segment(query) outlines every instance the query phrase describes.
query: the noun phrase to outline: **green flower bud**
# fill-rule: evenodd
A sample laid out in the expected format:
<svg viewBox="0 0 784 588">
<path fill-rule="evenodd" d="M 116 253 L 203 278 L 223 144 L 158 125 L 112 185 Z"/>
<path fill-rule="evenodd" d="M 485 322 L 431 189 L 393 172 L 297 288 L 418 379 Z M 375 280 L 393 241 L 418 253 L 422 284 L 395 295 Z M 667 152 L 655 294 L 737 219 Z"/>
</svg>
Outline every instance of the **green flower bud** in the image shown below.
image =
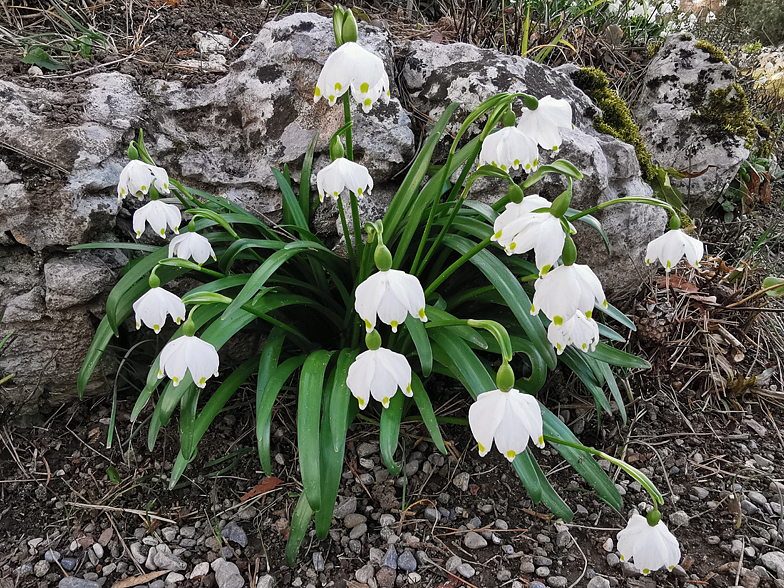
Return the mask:
<svg viewBox="0 0 784 588">
<path fill-rule="evenodd" d="M 377 330 L 374 330 L 369 333 L 367 333 L 365 339 L 366 345 L 369 350 L 376 350 L 380 347 L 382 342 L 381 337 Z"/>
<path fill-rule="evenodd" d="M 151 272 L 150 276 L 148 280 L 149 287 L 152 288 L 160 287 L 160 280 L 157 276 L 154 272 Z"/>
<path fill-rule="evenodd" d="M 496 380 L 496 384 L 501 392 L 507 392 L 514 387 L 515 379 L 514 373 L 508 362 L 504 361 L 497 373 Z"/>
<path fill-rule="evenodd" d="M 661 514 L 659 511 L 657 506 L 651 511 L 647 514 L 646 518 L 650 526 L 656 526 L 660 522 L 661 518 Z"/>
<path fill-rule="evenodd" d="M 374 257 L 375 264 L 379 271 L 388 271 L 392 265 L 392 255 L 388 248 L 384 244 L 380 244 L 375 248 Z"/>
<path fill-rule="evenodd" d="M 339 136 L 334 136 L 330 142 L 330 153 L 331 161 L 344 157 L 345 153 L 345 150 Z"/>
<path fill-rule="evenodd" d="M 670 218 L 669 223 L 669 228 L 672 230 L 677 230 L 681 228 L 681 222 L 679 217 L 677 214 L 673 214 Z"/>
<path fill-rule="evenodd" d="M 337 4 L 333 6 L 333 29 L 335 37 L 336 42 L 336 46 L 339 47 L 343 44 L 342 33 L 343 24 L 344 16 L 344 10 Z"/>
<path fill-rule="evenodd" d="M 351 42 L 356 42 L 358 36 L 357 23 L 352 10 L 347 8 L 343 21 L 342 28 L 342 43 Z"/>
<path fill-rule="evenodd" d="M 194 336 L 196 331 L 196 326 L 192 319 L 189 317 L 184 323 L 182 327 L 183 335 L 188 336 Z"/>
<path fill-rule="evenodd" d="M 571 265 L 575 263 L 577 256 L 577 252 L 575 244 L 570 235 L 567 234 L 565 238 L 564 249 L 563 247 L 562 258 L 564 265 Z"/>
<path fill-rule="evenodd" d="M 572 192 L 571 189 L 567 189 L 555 199 L 550 209 L 550 214 L 558 218 L 562 218 L 569 208 L 572 196 Z"/>
<path fill-rule="evenodd" d="M 196 231 L 195 224 L 195 217 L 189 221 L 189 222 L 187 226 L 188 232 L 194 232 Z"/>
<path fill-rule="evenodd" d="M 516 118 L 514 114 L 511 109 L 507 109 L 503 116 L 502 121 L 504 127 L 510 127 L 516 125 Z"/>
<path fill-rule="evenodd" d="M 526 96 L 524 99 L 524 103 L 526 107 L 527 108 L 531 110 L 536 110 L 538 107 L 538 100 L 532 96 Z"/>
<path fill-rule="evenodd" d="M 127 151 L 127 155 L 129 159 L 134 160 L 139 159 L 139 154 L 134 142 L 131 142 Z"/>
<path fill-rule="evenodd" d="M 515 203 L 518 203 L 522 202 L 524 195 L 522 190 L 519 185 L 512 183 L 510 186 L 507 194 L 510 200 Z"/>
</svg>

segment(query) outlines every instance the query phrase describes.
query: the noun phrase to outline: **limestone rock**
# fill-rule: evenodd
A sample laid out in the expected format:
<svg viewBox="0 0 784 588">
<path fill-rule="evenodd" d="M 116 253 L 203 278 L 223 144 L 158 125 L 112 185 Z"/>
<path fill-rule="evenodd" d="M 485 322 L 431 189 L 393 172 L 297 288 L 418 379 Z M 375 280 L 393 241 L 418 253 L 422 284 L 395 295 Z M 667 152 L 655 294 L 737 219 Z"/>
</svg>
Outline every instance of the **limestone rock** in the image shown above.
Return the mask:
<svg viewBox="0 0 784 588">
<path fill-rule="evenodd" d="M 557 158 L 567 159 L 577 166 L 585 177 L 574 185 L 573 208 L 584 209 L 621 196 L 652 196 L 652 190 L 642 179 L 633 147 L 594 130 L 591 124 L 598 111 L 592 101 L 571 82 L 568 68 L 553 69 L 526 59 L 464 44 L 438 45 L 418 40 L 409 46 L 403 67 L 403 76 L 416 108 L 437 120 L 451 101 L 461 102 L 450 129 L 456 131 L 466 115 L 483 101 L 499 92 L 525 92 L 541 98 L 547 95 L 568 100 L 572 107 L 574 129 L 561 131 L 563 142 L 558 153 L 540 152 L 540 161 L 545 164 Z M 665 227 L 665 216 L 660 209 L 642 205 L 623 205 L 609 208 L 597 215 L 609 236 L 611 252 L 608 256 L 600 236 L 586 225 L 578 223 L 576 240 L 580 262 L 590 264 L 607 289 L 621 288 L 638 282 L 647 243 L 661 234 Z M 550 174 L 535 187 L 539 194 L 552 199 L 565 190 L 566 184 L 561 177 Z M 505 194 L 507 187 L 499 183 L 478 183 L 476 193 L 484 193 L 483 200 L 489 203 Z M 474 125 L 476 135 L 481 127 Z"/>
<path fill-rule="evenodd" d="M 748 157 L 747 139 L 727 130 L 724 124 L 703 121 L 699 115 L 707 110 L 716 110 L 711 101 L 726 93 L 724 100 L 737 102 L 731 109 L 737 111 L 742 101 L 736 81 L 735 67 L 718 59 L 709 50 L 698 47 L 698 42 L 687 36 L 677 34 L 667 38 L 650 64 L 642 84 L 646 89 L 635 106 L 634 113 L 642 134 L 656 163 L 662 166 L 695 173 L 707 171 L 696 177 L 672 182 L 682 191 L 689 214 L 693 216 L 715 203 L 721 193 L 735 175 L 743 161 Z"/>
<path fill-rule="evenodd" d="M 46 306 L 51 309 L 60 310 L 86 303 L 103 291 L 106 287 L 111 285 L 115 277 L 114 272 L 97 256 L 86 254 L 69 257 L 55 257 L 48 260 L 44 267 L 44 273 L 46 285 Z"/>
</svg>

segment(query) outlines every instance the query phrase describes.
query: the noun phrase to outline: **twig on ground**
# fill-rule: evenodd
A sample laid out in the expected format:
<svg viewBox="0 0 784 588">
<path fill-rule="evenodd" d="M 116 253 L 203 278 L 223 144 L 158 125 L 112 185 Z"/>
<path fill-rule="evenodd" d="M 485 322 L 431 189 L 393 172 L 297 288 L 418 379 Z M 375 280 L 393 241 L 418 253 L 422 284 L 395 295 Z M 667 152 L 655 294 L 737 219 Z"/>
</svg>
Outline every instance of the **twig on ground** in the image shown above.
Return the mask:
<svg viewBox="0 0 784 588">
<path fill-rule="evenodd" d="M 85 503 L 67 502 L 65 504 L 79 508 L 92 509 L 116 512 L 135 514 L 143 518 L 149 518 L 176 525 L 176 521 L 153 514 L 143 510 L 97 505 L 93 505 Z"/>
</svg>

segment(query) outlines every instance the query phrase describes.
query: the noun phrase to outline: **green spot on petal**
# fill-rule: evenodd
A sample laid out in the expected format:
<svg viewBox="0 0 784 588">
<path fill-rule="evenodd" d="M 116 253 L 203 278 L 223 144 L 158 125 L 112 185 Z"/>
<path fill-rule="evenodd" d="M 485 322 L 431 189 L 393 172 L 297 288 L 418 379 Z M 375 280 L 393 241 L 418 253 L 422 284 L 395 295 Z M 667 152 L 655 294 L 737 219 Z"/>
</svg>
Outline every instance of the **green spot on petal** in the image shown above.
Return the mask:
<svg viewBox="0 0 784 588">
<path fill-rule="evenodd" d="M 374 328 L 373 327 L 368 319 L 364 319 L 366 320 L 364 322 L 367 330 L 370 331 Z"/>
<path fill-rule="evenodd" d="M 564 321 L 563 317 L 559 316 L 555 316 L 553 319 L 553 322 L 558 326 L 562 326 Z"/>
<path fill-rule="evenodd" d="M 366 82 L 361 84 L 360 89 L 361 93 L 367 93 L 369 89 L 369 84 Z"/>
<path fill-rule="evenodd" d="M 508 450 L 506 453 L 506 456 L 510 459 L 514 459 L 516 455 L 516 452 L 512 450 Z"/>
<path fill-rule="evenodd" d="M 427 316 L 426 318 L 425 310 L 424 308 L 420 308 L 418 312 L 419 318 L 423 320 L 426 320 Z"/>
<path fill-rule="evenodd" d="M 315 97 L 320 97 L 321 93 L 320 89 L 317 86 L 314 93 Z"/>
<path fill-rule="evenodd" d="M 179 382 L 178 378 L 177 377 L 173 377 L 172 380 L 175 385 Z"/>
<path fill-rule="evenodd" d="M 394 320 L 392 322 L 391 320 L 390 326 L 391 326 L 393 330 L 398 328 L 399 322 Z"/>
<path fill-rule="evenodd" d="M 519 166 L 520 164 L 521 163 L 519 159 L 515 159 L 513 165 L 515 166 Z"/>
<path fill-rule="evenodd" d="M 382 400 L 382 403 L 385 408 L 388 408 L 390 399 L 388 399 L 390 398 L 385 396 Z"/>
<path fill-rule="evenodd" d="M 363 103 L 364 105 L 369 107 L 370 106 L 372 105 L 372 101 L 370 98 L 366 98 Z"/>
<path fill-rule="evenodd" d="M 591 319 L 592 315 L 592 311 L 590 310 L 584 313 L 587 319 Z"/>
<path fill-rule="evenodd" d="M 203 386 L 206 382 L 206 378 L 204 377 L 203 377 L 199 380 L 199 384 Z"/>
<path fill-rule="evenodd" d="M 484 446 L 480 443 L 478 443 L 478 448 L 480 453 L 484 453 L 485 451 L 485 450 Z"/>
<path fill-rule="evenodd" d="M 501 238 L 502 234 L 502 230 L 494 234 L 494 237 L 496 240 Z"/>
<path fill-rule="evenodd" d="M 336 91 L 340 91 L 342 89 L 342 85 L 339 83 L 335 83 L 335 85 L 334 86 Z"/>
</svg>

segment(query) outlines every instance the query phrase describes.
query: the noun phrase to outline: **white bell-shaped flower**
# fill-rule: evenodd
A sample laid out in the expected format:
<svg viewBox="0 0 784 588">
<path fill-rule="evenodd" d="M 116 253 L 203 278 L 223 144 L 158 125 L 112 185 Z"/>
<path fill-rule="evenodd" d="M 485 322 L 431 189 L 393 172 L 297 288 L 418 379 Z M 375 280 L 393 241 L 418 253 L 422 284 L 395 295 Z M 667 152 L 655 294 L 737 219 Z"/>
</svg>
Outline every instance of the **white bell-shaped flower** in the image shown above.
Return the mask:
<svg viewBox="0 0 784 588">
<path fill-rule="evenodd" d="M 121 172 L 117 189 L 120 201 L 127 195 L 132 194 L 140 198 L 147 194 L 150 188 L 154 184 L 157 191 L 162 194 L 170 194 L 169 178 L 165 169 L 147 164 L 139 160 L 131 160 Z"/>
<path fill-rule="evenodd" d="M 345 188 L 359 196 L 370 195 L 373 185 L 373 180 L 366 167 L 344 158 L 340 157 L 317 173 L 317 184 L 320 202 L 322 203 L 326 194 L 337 199 Z"/>
<path fill-rule="evenodd" d="M 702 242 L 688 235 L 681 229 L 676 230 L 669 230 L 649 243 L 646 250 L 646 264 L 649 265 L 654 261 L 658 259 L 665 268 L 665 272 L 670 272 L 679 262 L 684 255 L 688 263 L 693 266 L 698 266 L 700 260 L 704 254 L 704 246 Z"/>
<path fill-rule="evenodd" d="M 365 409 L 371 396 L 388 408 L 390 400 L 396 393 L 398 388 L 407 396 L 412 396 L 411 379 L 411 369 L 407 359 L 403 355 L 384 348 L 362 352 L 349 367 L 346 383 L 353 395 L 357 398 L 360 409 Z"/>
<path fill-rule="evenodd" d="M 364 49 L 355 42 L 346 42 L 328 57 L 319 77 L 314 94 L 314 102 L 318 102 L 323 96 L 332 106 L 350 87 L 353 98 L 362 105 L 364 112 L 369 112 L 373 104 L 381 97 L 386 103 L 389 99 L 389 80 L 382 59 Z"/>
<path fill-rule="evenodd" d="M 504 127 L 504 128 L 487 136 L 483 142 L 479 158 L 480 165 L 491 165 L 506 171 L 523 167 L 527 173 L 534 171 L 539 167 L 538 148 L 535 141 L 515 127 Z"/>
<path fill-rule="evenodd" d="M 617 534 L 617 546 L 621 561 L 631 561 L 635 568 L 645 575 L 665 567 L 670 571 L 679 563 L 681 556 L 678 541 L 661 520 L 655 526 L 651 526 L 646 517 L 636 513 L 629 519 L 627 527 Z"/>
<path fill-rule="evenodd" d="M 174 205 L 165 203 L 160 200 L 152 200 L 134 212 L 132 222 L 133 228 L 137 238 L 141 237 L 145 229 L 145 224 L 148 223 L 155 233 L 165 238 L 167 224 L 177 235 L 181 218 L 181 214 L 179 209 Z"/>
<path fill-rule="evenodd" d="M 425 311 L 425 297 L 423 289 L 418 279 L 414 276 L 399 270 L 390 269 L 386 271 L 380 271 L 370 276 L 357 287 L 355 298 L 355 309 L 363 321 L 369 334 L 375 327 L 377 317 L 384 323 L 392 327 L 393 332 L 397 332 L 397 327 L 404 322 L 409 314 L 423 322 L 428 321 Z"/>
<path fill-rule="evenodd" d="M 530 110 L 526 108 L 518 119 L 518 129 L 545 149 L 557 151 L 562 141 L 558 128 L 572 128 L 572 108 L 567 100 L 553 98 L 549 95 L 538 100 L 538 106 L 536 110 Z"/>
<path fill-rule="evenodd" d="M 575 264 L 569 265 L 562 265 L 552 270 L 542 277 L 538 278 L 534 284 L 535 290 L 531 312 L 532 316 L 541 311 L 558 326 L 562 325 L 568 320 L 574 316 L 577 310 L 582 311 L 590 319 L 595 300 L 604 308 L 608 307 L 607 302 L 601 283 L 588 265 Z"/>
<path fill-rule="evenodd" d="M 540 406 L 535 397 L 512 388 L 507 393 L 498 389 L 480 394 L 469 410 L 469 422 L 472 433 L 478 444 L 480 456 L 488 454 L 494 440 L 496 447 L 509 461 L 513 461 L 516 455 L 524 451 L 530 438 L 539 448 L 544 447 L 543 430 L 543 423 Z"/>
<path fill-rule="evenodd" d="M 567 320 L 561 325 L 556 325 L 555 321 L 549 324 L 547 337 L 551 344 L 556 348 L 557 354 L 562 354 L 568 344 L 572 344 L 583 351 L 595 350 L 600 338 L 598 325 L 594 319 L 587 317 L 582 311 L 577 310 L 574 316 Z"/>
<path fill-rule="evenodd" d="M 218 375 L 219 357 L 214 346 L 196 336 L 184 335 L 169 342 L 161 352 L 157 378 L 163 378 L 165 373 L 172 380 L 174 387 L 178 386 L 185 374 L 189 370 L 194 383 L 201 388 L 205 387 L 208 378 Z"/>
<path fill-rule="evenodd" d="M 552 206 L 549 201 L 537 195 L 526 196 L 520 203 L 511 202 L 507 204 L 504 212 L 497 217 L 494 223 L 494 234 L 491 239 L 501 244 L 508 255 L 525 253 L 534 248 L 536 265 L 542 275 L 546 274 L 562 254 L 566 235 L 559 219 L 548 212 L 532 212 L 543 208 L 548 209 Z"/>
<path fill-rule="evenodd" d="M 176 257 L 182 259 L 187 259 L 191 258 L 200 265 L 206 262 L 210 257 L 214 260 L 218 260 L 207 238 L 193 231 L 189 231 L 176 236 L 170 241 L 168 252 L 169 257 Z"/>
<path fill-rule="evenodd" d="M 159 333 L 165 322 L 168 313 L 178 326 L 185 318 L 186 312 L 185 305 L 179 297 L 161 287 L 152 287 L 132 304 L 135 314 L 136 328 L 140 329 L 143 322 L 148 328 L 154 329 L 155 334 Z"/>
</svg>

